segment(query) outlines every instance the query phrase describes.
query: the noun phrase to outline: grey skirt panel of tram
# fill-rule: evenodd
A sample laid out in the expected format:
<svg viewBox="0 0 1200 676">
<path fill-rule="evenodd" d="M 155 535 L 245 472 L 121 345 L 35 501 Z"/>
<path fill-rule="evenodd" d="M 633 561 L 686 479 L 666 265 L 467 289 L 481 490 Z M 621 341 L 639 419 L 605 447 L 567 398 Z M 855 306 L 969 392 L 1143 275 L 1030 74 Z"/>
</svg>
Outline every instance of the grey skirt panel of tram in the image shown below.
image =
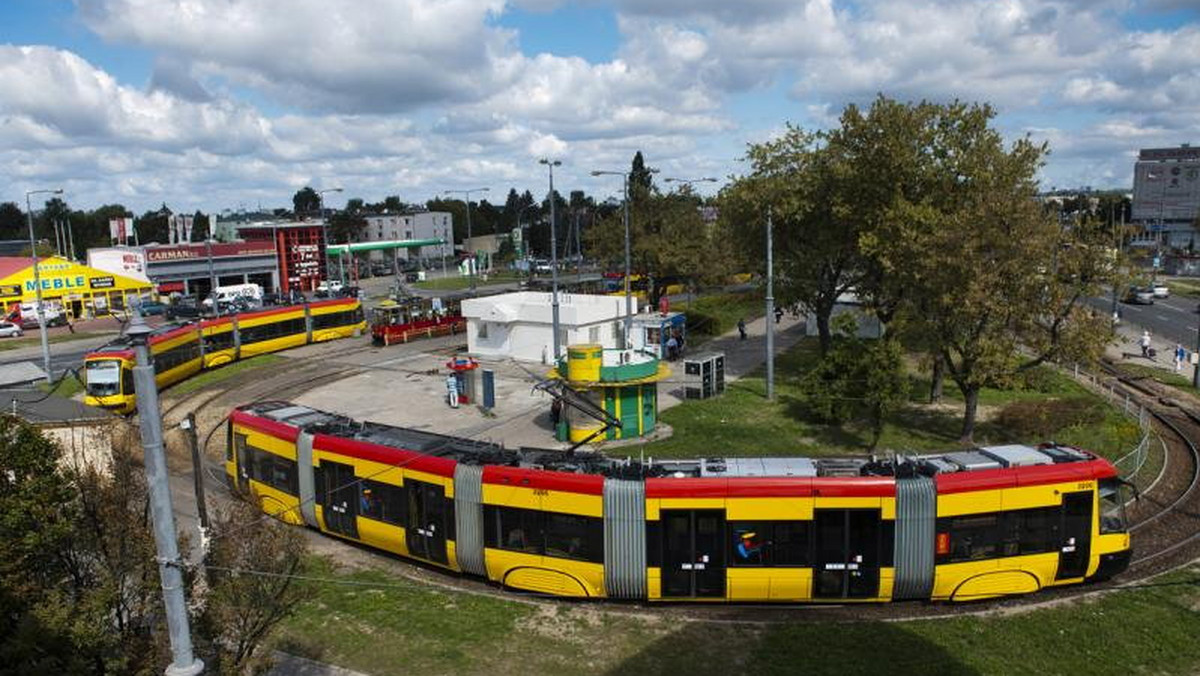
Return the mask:
<svg viewBox="0 0 1200 676">
<path fill-rule="evenodd" d="M 894 552 L 895 578 L 892 599 L 928 599 L 933 589 L 936 515 L 936 488 L 932 477 L 920 477 L 896 479 L 896 516 Z"/>
<path fill-rule="evenodd" d="M 487 574 L 484 559 L 484 542 L 482 504 L 482 466 L 465 465 L 460 463 L 455 468 L 454 485 L 455 529 L 455 552 L 458 565 L 465 572 L 483 576 Z"/>
<path fill-rule="evenodd" d="M 302 517 L 305 524 L 312 527 L 317 528 L 318 524 L 315 511 L 315 486 L 313 466 L 313 436 L 306 432 L 301 431 L 296 439 L 298 484 L 300 507 Z"/>
<path fill-rule="evenodd" d="M 603 502 L 604 524 L 604 558 L 605 590 L 608 597 L 638 599 L 647 597 L 646 523 L 645 516 L 645 491 L 643 482 L 607 479 L 604 484 Z"/>
</svg>

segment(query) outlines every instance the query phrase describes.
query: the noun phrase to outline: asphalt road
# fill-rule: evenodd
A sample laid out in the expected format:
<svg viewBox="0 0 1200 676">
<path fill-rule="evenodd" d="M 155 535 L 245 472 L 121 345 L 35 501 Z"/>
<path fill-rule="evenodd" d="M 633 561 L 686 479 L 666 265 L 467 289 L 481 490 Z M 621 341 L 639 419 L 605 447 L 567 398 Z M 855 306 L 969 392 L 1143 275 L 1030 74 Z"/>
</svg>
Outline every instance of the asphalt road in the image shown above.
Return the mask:
<svg viewBox="0 0 1200 676">
<path fill-rule="evenodd" d="M 1200 323 L 1200 315 L 1197 311 L 1199 300 L 1178 296 L 1172 296 L 1168 298 L 1156 298 L 1154 305 L 1137 305 L 1125 303 L 1119 303 L 1122 325 L 1133 325 L 1149 330 L 1153 336 L 1169 342 L 1180 343 L 1189 349 L 1195 349 L 1197 345 L 1197 328 Z M 1111 297 L 1091 299 L 1088 303 L 1107 314 L 1111 312 Z"/>
</svg>

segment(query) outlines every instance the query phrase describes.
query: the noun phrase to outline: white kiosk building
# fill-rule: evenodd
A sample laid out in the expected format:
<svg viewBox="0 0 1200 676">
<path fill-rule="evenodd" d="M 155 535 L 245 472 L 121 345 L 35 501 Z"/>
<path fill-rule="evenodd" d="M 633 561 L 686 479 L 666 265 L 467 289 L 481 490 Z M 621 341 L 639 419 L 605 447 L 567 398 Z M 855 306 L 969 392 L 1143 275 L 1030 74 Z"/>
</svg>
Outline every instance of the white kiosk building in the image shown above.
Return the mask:
<svg viewBox="0 0 1200 676">
<path fill-rule="evenodd" d="M 552 306 L 550 293 L 526 291 L 464 300 L 461 305 L 463 315 L 467 322 L 468 351 L 473 356 L 485 358 L 510 358 L 523 361 L 551 364 L 553 359 Z M 623 341 L 625 297 L 559 293 L 560 347 L 564 358 L 568 344 L 598 344 L 609 350 L 620 347 Z M 637 313 L 637 299 L 633 298 L 633 311 Z"/>
</svg>

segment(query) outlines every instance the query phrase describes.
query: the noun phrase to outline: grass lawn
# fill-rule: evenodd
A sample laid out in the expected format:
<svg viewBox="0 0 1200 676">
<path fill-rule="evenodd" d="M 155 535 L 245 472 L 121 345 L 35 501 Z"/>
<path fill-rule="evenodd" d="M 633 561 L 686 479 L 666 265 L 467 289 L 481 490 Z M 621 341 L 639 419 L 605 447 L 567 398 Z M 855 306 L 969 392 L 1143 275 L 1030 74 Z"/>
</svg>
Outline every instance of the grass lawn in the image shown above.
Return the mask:
<svg viewBox="0 0 1200 676">
<path fill-rule="evenodd" d="M 468 289 L 470 285 L 470 278 L 465 276 L 454 276 L 427 280 L 422 282 L 418 282 L 413 285 L 415 288 L 427 290 L 443 290 L 443 291 Z M 517 271 L 503 271 L 489 274 L 486 279 L 481 275 L 476 277 L 476 287 L 515 282 L 524 279 L 524 274 Z"/>
<path fill-rule="evenodd" d="M 919 674 L 987 675 L 992 674 L 1194 674 L 1200 667 L 1200 653 L 1194 639 L 1200 632 L 1200 569 L 1177 572 L 1152 584 L 1091 599 L 1014 615 L 899 622 L 741 624 L 674 621 L 653 614 L 635 616 L 622 612 L 622 605 L 562 602 L 536 605 L 430 587 L 386 573 L 382 568 L 350 572 L 336 569 L 328 560 L 313 557 L 305 574 L 330 581 L 302 582 L 304 599 L 296 613 L 275 630 L 270 642 L 276 649 L 372 674 L 474 674 L 534 676 L 540 674 Z M 759 609 L 746 606 L 746 619 L 759 619 Z M 819 610 L 806 615 L 819 620 Z"/>
<path fill-rule="evenodd" d="M 1191 280 L 1175 279 L 1167 282 L 1167 286 L 1174 295 L 1196 298 L 1200 298 L 1200 280 Z"/>
<path fill-rule="evenodd" d="M 57 387 L 54 391 L 55 395 L 60 397 L 69 398 L 80 392 L 84 391 L 84 386 L 78 378 L 68 374 Z M 42 383 L 37 386 L 43 393 L 50 392 L 51 386 L 45 383 Z"/>
<path fill-rule="evenodd" d="M 40 346 L 40 338 L 37 334 L 37 329 L 26 330 L 26 336 L 33 336 L 14 339 L 0 339 L 0 351 Z M 96 332 L 77 332 L 73 333 L 67 332 L 48 336 L 48 343 L 55 344 L 79 340 L 100 339 L 111 335 L 106 333 Z"/>
<path fill-rule="evenodd" d="M 243 372 L 272 365 L 287 360 L 283 356 L 272 354 L 257 356 L 243 361 L 239 361 L 213 370 L 201 373 L 167 390 L 168 395 L 175 396 L 191 393 L 205 387 L 225 381 Z"/>
<path fill-rule="evenodd" d="M 659 419 L 673 427 L 673 437 L 644 446 L 646 457 L 766 456 L 792 455 L 825 456 L 867 452 L 871 435 L 865 425 L 849 423 L 839 428 L 812 421 L 799 396 L 799 375 L 818 359 L 816 339 L 810 339 L 781 354 L 776 363 L 776 402 L 766 402 L 764 373 L 761 369 L 727 387 L 725 395 L 705 401 L 690 400 L 662 412 Z M 976 443 L 1033 443 L 1049 440 L 1077 444 L 1111 458 L 1119 457 L 1135 445 L 1141 436 L 1136 424 L 1065 375 L 1043 368 L 1025 389 L 985 389 L 980 396 L 980 416 L 975 435 Z M 928 376 L 913 368 L 911 403 L 888 418 L 877 450 L 924 451 L 950 450 L 957 447 L 962 415 L 962 397 L 952 382 L 945 382 L 943 403 L 933 406 L 923 403 L 929 387 Z M 1040 404 L 1066 400 L 1086 402 L 1087 420 L 1056 426 L 1054 419 L 1043 423 L 1035 433 L 1003 424 L 997 414 L 1007 405 L 1022 402 L 1036 411 Z M 617 452 L 642 453 L 636 447 Z"/>
<path fill-rule="evenodd" d="M 670 309 L 685 312 L 688 316 L 688 341 L 693 347 L 712 337 L 720 335 L 734 329 L 739 319 L 743 318 L 749 321 L 762 316 L 765 312 L 765 301 L 759 293 L 725 293 L 720 294 L 696 297 L 691 303 L 685 302 L 674 303 Z"/>
<path fill-rule="evenodd" d="M 1149 378 L 1161 384 L 1193 390 L 1191 380 L 1185 376 L 1175 372 L 1139 364 L 1120 363 L 1116 365 L 1117 370 L 1127 376 L 1134 378 Z"/>
</svg>

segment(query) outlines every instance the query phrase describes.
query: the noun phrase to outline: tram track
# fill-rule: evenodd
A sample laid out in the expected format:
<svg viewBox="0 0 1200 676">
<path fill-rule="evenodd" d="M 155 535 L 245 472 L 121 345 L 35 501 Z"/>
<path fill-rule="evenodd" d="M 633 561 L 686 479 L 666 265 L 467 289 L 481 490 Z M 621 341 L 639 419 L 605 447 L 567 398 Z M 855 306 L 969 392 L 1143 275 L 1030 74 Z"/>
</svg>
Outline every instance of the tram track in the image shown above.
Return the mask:
<svg viewBox="0 0 1200 676">
<path fill-rule="evenodd" d="M 1133 505 L 1131 530 L 1135 555 L 1130 564 L 1130 573 L 1137 578 L 1146 577 L 1194 559 L 1200 552 L 1200 490 L 1200 416 L 1175 393 L 1148 379 L 1136 379 L 1120 374 L 1112 365 L 1102 364 L 1104 371 L 1115 380 L 1114 387 L 1140 400 L 1161 429 L 1165 431 L 1166 463 L 1170 470 Z"/>
<path fill-rule="evenodd" d="M 1200 435 L 1200 416 L 1174 403 L 1168 393 L 1116 375 L 1119 391 L 1144 404 L 1166 435 L 1167 467 L 1162 478 L 1132 506 L 1135 557 L 1128 571 L 1111 581 L 1087 585 L 1046 589 L 1027 597 L 1012 597 L 965 604 L 923 603 L 915 602 L 869 605 L 758 604 L 719 605 L 640 603 L 600 603 L 595 608 L 606 615 L 653 616 L 676 621 L 722 624 L 770 624 L 788 622 L 904 621 L 1027 611 L 1091 596 L 1140 582 L 1193 560 L 1200 549 Z M 188 408 L 202 417 L 202 440 L 210 440 L 225 418 L 230 405 L 270 399 L 289 399 L 326 383 L 374 370 L 376 365 L 346 363 L 350 357 L 380 349 L 368 344 L 341 351 L 335 356 L 320 354 L 290 359 L 288 370 L 245 383 L 240 375 L 214 392 L 202 391 L 171 402 L 163 416 Z M 572 604 L 560 598 L 508 591 L 484 580 L 448 574 L 414 562 L 308 532 L 310 542 L 352 565 L 383 566 L 398 576 L 416 583 L 459 592 L 536 604 Z M 205 443 L 205 472 L 211 480 L 224 471 L 212 459 L 224 453 L 209 453 Z M 230 499 L 222 483 L 214 492 L 223 500 Z"/>
</svg>

